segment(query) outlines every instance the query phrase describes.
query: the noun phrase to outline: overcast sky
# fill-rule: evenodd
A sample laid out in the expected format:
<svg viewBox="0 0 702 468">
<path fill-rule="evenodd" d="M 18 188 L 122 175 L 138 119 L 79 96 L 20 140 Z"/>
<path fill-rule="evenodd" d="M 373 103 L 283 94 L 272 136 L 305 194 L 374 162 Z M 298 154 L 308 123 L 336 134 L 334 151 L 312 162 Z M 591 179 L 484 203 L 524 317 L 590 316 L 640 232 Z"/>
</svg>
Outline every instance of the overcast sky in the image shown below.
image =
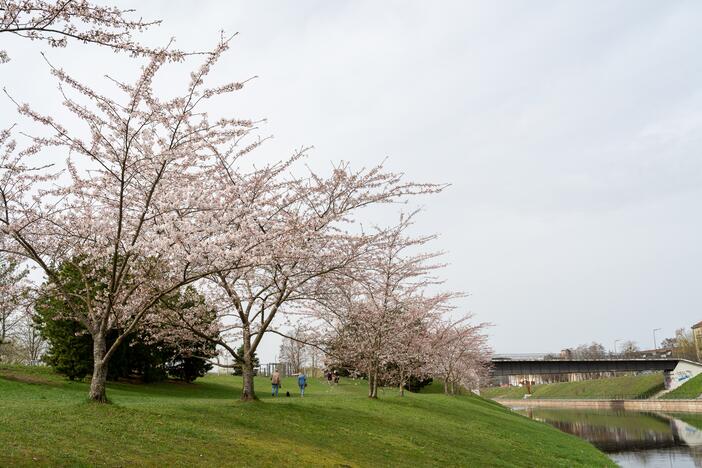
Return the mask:
<svg viewBox="0 0 702 468">
<path fill-rule="evenodd" d="M 269 120 L 261 132 L 275 136 L 260 152 L 262 158 L 283 157 L 302 145 L 314 145 L 310 165 L 346 160 L 360 167 L 388 158 L 388 169 L 405 172 L 410 180 L 452 183 L 444 193 L 415 203 L 425 209 L 416 231 L 441 234 L 434 248 L 447 251 L 445 276 L 449 288 L 469 293 L 459 308 L 495 325 L 490 331 L 492 347 L 499 353 L 554 351 L 595 340 L 611 349 L 615 339 L 632 339 L 645 349 L 653 346 L 652 329 L 660 328 L 659 339 L 702 319 L 702 53 L 702 1 L 631 1 L 417 2 L 362 1 L 228 2 L 115 1 L 116 5 L 136 8 L 143 18 L 162 18 L 163 24 L 143 37 L 148 44 L 162 44 L 175 35 L 178 48 L 204 50 L 216 44 L 220 30 L 240 33 L 213 76 L 218 82 L 260 76 L 218 111 L 229 116 Z M 78 76 L 108 86 L 101 76 L 108 73 L 132 80 L 136 75 L 135 62 L 99 48 L 77 45 L 61 51 L 3 36 L 1 46 L 9 51 L 13 62 L 0 67 L 0 82 L 20 100 L 41 104 L 40 109 L 52 112 L 61 102 L 38 51 L 47 50 L 49 59 Z M 6 98 L 0 104 L 3 125 L 17 120 Z M 263 362 L 276 358 L 275 341 L 269 341 L 261 355 Z M 166 87 L 184 82 L 176 72 Z"/>
</svg>

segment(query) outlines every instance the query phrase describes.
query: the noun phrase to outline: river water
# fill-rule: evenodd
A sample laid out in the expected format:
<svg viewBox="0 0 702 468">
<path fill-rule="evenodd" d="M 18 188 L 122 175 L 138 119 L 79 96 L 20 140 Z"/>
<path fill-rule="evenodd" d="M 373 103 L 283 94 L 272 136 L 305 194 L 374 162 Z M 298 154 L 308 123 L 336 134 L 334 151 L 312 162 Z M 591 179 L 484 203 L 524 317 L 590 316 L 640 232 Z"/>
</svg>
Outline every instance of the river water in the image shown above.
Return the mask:
<svg viewBox="0 0 702 468">
<path fill-rule="evenodd" d="M 618 464 L 623 467 L 702 467 L 702 415 L 649 413 L 626 411 L 577 410 L 542 408 L 512 408 L 518 412 L 533 419 L 547 423 L 563 431 L 580 437 L 587 440 L 606 453 Z"/>
</svg>

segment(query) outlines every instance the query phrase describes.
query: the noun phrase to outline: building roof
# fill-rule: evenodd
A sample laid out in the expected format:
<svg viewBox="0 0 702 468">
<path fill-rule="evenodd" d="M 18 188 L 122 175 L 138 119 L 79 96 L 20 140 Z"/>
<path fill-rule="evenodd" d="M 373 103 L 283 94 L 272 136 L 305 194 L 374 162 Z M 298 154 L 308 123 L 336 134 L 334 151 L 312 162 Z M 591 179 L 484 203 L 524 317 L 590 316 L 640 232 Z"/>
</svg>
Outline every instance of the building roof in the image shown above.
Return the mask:
<svg viewBox="0 0 702 468">
<path fill-rule="evenodd" d="M 702 328 L 702 321 L 699 322 L 693 325 L 692 326 L 691 328 L 693 329 Z"/>
</svg>

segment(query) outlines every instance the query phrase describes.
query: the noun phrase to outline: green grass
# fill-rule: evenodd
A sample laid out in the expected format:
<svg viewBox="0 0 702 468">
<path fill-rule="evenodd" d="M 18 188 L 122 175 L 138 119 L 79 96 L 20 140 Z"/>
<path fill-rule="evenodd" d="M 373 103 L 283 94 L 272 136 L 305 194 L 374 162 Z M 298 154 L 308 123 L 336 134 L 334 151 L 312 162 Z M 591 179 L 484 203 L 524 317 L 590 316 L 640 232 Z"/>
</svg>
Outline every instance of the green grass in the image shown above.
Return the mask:
<svg viewBox="0 0 702 468">
<path fill-rule="evenodd" d="M 699 374 L 686 382 L 679 387 L 661 396 L 662 399 L 697 399 L 702 393 L 702 374 Z"/>
<path fill-rule="evenodd" d="M 661 373 L 632 376 L 624 376 L 591 380 L 538 385 L 532 386 L 532 398 L 545 399 L 637 399 L 648 398 L 663 389 L 663 377 Z M 526 387 L 494 387 L 481 390 L 481 394 L 487 398 L 522 398 L 526 392 Z"/>
<path fill-rule="evenodd" d="M 683 421 L 687 423 L 700 430 L 702 430 L 702 415 L 698 414 L 686 414 L 676 413 L 672 416 Z"/>
<path fill-rule="evenodd" d="M 608 458 L 585 441 L 514 413 L 493 402 L 474 396 L 449 397 L 438 393 L 415 394 L 399 397 L 395 390 L 385 390 L 377 402 L 367 399 L 364 381 L 343 380 L 337 387 L 311 379 L 306 398 L 270 398 L 268 379 L 258 378 L 256 383 L 261 401 L 253 403 L 237 402 L 241 380 L 230 376 L 208 376 L 193 384 L 166 383 L 150 385 L 110 384 L 108 388 L 109 406 L 86 402 L 87 383 L 67 381 L 45 369 L 0 368 L 0 466 L 28 465 L 37 466 L 129 466 L 408 466 L 614 466 Z M 284 379 L 283 389 L 296 393 L 293 379 Z"/>
</svg>

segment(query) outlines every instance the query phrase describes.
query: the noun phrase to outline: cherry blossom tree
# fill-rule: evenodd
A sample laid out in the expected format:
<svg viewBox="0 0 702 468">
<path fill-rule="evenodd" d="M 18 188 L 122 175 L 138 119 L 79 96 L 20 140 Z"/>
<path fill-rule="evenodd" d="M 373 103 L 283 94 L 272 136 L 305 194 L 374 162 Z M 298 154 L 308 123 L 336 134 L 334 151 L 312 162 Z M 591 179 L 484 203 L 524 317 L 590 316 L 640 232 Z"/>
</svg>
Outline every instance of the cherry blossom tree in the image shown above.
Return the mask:
<svg viewBox="0 0 702 468">
<path fill-rule="evenodd" d="M 379 385 L 394 384 L 403 389 L 411 375 L 420 376 L 425 374 L 429 329 L 450 307 L 450 301 L 457 295 L 453 293 L 428 294 L 428 290 L 441 284 L 433 275 L 442 265 L 435 262 L 440 253 L 426 253 L 421 251 L 435 236 L 413 237 L 407 234 L 415 214 L 403 216 L 398 224 L 392 228 L 379 230 L 372 246 L 353 267 L 332 278 L 323 288 L 325 292 L 311 309 L 312 316 L 321 323 L 324 330 L 323 336 L 333 337 L 329 345 L 340 362 L 368 376 L 369 398 L 377 398 Z"/>
<path fill-rule="evenodd" d="M 431 353 L 430 342 L 430 330 L 433 323 L 439 319 L 440 313 L 449 298 L 445 296 L 430 297 L 426 298 L 420 296 L 405 302 L 402 307 L 401 320 L 396 323 L 392 330 L 393 351 L 390 355 L 385 366 L 380 368 L 378 379 L 389 385 L 395 385 L 399 388 L 400 396 L 404 396 L 404 391 L 411 378 L 422 379 L 430 377 L 429 357 Z"/>
<path fill-rule="evenodd" d="M 94 340 L 94 367 L 89 396 L 93 401 L 106 402 L 105 382 L 109 360 L 128 335 L 169 296 L 184 286 L 230 267 L 220 245 L 239 246 L 238 231 L 229 231 L 239 213 L 225 208 L 227 200 L 212 200 L 216 189 L 207 178 L 208 163 L 241 142 L 255 124 L 249 120 L 223 119 L 211 122 L 203 108 L 211 99 L 242 89 L 243 83 L 231 83 L 212 88 L 205 87 L 205 79 L 229 44 L 223 40 L 194 73 L 184 94 L 166 100 L 157 95 L 152 81 L 169 57 L 164 53 L 156 53 L 133 84 L 112 80 L 125 97 L 116 99 L 100 94 L 58 68 L 50 67 L 64 96 L 64 106 L 86 125 L 89 137 L 81 138 L 81 130 L 72 130 L 25 104 L 16 104 L 19 112 L 46 127 L 48 135 L 31 137 L 31 145 L 19 152 L 5 131 L 0 138 L 5 150 L 0 151 L 0 250 L 21 257 L 37 266 L 68 304 L 80 304 L 72 309 L 73 317 L 86 327 Z M 76 293 L 63 286 L 57 267 L 69 263 L 85 277 L 85 288 Z M 108 349 L 106 337 L 108 330 L 119 330 L 119 336 Z M 43 150 L 50 150 L 52 158 L 48 165 L 40 163 Z M 258 145 L 256 141 L 239 152 L 248 152 Z M 58 153 L 67 156 L 64 163 L 57 160 Z"/>
<path fill-rule="evenodd" d="M 105 46 L 115 51 L 125 51 L 134 56 L 144 56 L 156 54 L 165 54 L 172 60 L 181 60 L 185 54 L 179 51 L 167 51 L 146 47 L 135 40 L 132 35 L 160 23 L 160 21 L 145 21 L 140 18 L 132 18 L 134 10 L 124 10 L 111 6 L 103 6 L 83 0 L 60 0 L 54 1 L 32 0 L 0 0 L 0 33 L 6 33 L 46 43 L 53 47 L 65 47 L 70 39 L 85 43 L 89 43 Z M 5 50 L 0 50 L 0 63 L 9 61 L 9 56 Z"/>
<path fill-rule="evenodd" d="M 305 343 L 306 339 L 304 330 L 302 324 L 298 323 L 291 331 L 289 337 L 285 337 L 280 347 L 279 356 L 280 361 L 289 363 L 292 368 L 292 372 L 300 372 L 303 368 L 307 359 L 307 346 Z"/>
<path fill-rule="evenodd" d="M 37 365 L 46 350 L 47 346 L 46 341 L 40 332 L 34 320 L 33 308 L 31 303 L 27 303 L 22 314 L 20 324 L 16 338 L 22 361 L 29 365 Z"/>
<path fill-rule="evenodd" d="M 412 303 L 397 304 L 387 309 L 375 307 L 375 303 L 362 299 L 350 301 L 336 312 L 338 322 L 330 345 L 331 351 L 340 365 L 367 376 L 369 385 L 368 396 L 377 399 L 379 386 L 396 386 L 402 395 L 411 377 L 422 378 L 428 377 L 430 369 L 428 360 L 430 355 L 429 340 L 431 322 L 437 319 L 435 311 L 431 308 L 430 301 L 426 301 L 417 296 Z"/>
<path fill-rule="evenodd" d="M 488 375 L 490 351 L 484 331 L 489 324 L 473 324 L 469 315 L 457 320 L 450 319 L 454 309 L 452 302 L 461 294 L 448 292 L 431 294 L 442 283 L 436 276 L 443 265 L 436 262 L 440 253 L 425 253 L 424 249 L 434 236 L 414 237 L 407 234 L 415 214 L 401 218 L 400 223 L 393 228 L 384 230 L 375 242 L 375 249 L 354 265 L 357 270 L 347 270 L 333 277 L 324 286 L 325 292 L 311 309 L 311 315 L 321 327 L 322 335 L 332 339 L 321 339 L 338 363 L 368 375 L 369 398 L 377 398 L 378 385 L 398 385 L 402 394 L 411 376 L 419 378 L 432 377 L 440 379 L 444 382 L 446 393 L 454 393 L 461 388 L 474 388 Z"/>
<path fill-rule="evenodd" d="M 442 380 L 444 384 L 444 393 L 449 394 L 455 394 L 462 388 L 471 390 L 479 388 L 481 383 L 484 383 L 489 371 L 491 351 L 487 343 L 487 337 L 485 330 L 489 324 L 483 323 L 474 324 L 470 322 L 471 316 L 467 316 L 455 321 L 445 320 L 436 324 L 431 336 L 430 372 L 433 376 Z"/>
</svg>

